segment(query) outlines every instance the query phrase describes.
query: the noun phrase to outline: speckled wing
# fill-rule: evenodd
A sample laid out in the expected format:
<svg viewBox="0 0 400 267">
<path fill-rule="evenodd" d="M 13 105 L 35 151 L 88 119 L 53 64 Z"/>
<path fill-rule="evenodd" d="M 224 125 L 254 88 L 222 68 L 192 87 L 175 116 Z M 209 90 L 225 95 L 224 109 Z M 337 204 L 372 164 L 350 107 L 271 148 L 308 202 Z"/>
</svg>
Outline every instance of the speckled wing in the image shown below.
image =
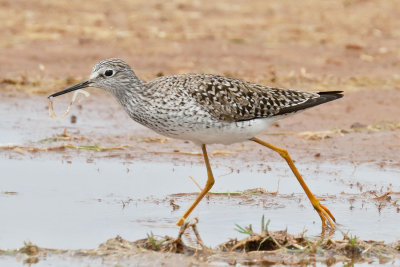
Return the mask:
<svg viewBox="0 0 400 267">
<path fill-rule="evenodd" d="M 247 120 L 258 118 L 264 118 L 291 113 L 326 102 L 331 100 L 322 99 L 319 93 L 306 92 L 269 87 L 251 83 L 236 79 L 219 76 L 204 74 L 206 75 L 194 75 L 187 77 L 186 88 L 189 94 L 211 114 L 220 120 L 231 122 Z"/>
</svg>

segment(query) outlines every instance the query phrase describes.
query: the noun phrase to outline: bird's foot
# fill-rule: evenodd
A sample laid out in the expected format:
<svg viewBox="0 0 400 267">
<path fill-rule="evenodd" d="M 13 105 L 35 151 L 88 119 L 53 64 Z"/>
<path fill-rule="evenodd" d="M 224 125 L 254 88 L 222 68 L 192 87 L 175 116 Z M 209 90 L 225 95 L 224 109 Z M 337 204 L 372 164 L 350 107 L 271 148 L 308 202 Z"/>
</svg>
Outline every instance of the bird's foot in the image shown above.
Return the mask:
<svg viewBox="0 0 400 267">
<path fill-rule="evenodd" d="M 327 227 L 334 231 L 336 227 L 335 223 L 336 221 L 330 210 L 320 203 L 321 198 L 313 198 L 315 199 L 311 199 L 311 202 L 315 210 L 316 210 L 320 217 L 322 222 L 322 235 L 324 235 L 325 231 L 325 230 Z M 328 222 L 328 224 L 325 223 Z"/>
</svg>

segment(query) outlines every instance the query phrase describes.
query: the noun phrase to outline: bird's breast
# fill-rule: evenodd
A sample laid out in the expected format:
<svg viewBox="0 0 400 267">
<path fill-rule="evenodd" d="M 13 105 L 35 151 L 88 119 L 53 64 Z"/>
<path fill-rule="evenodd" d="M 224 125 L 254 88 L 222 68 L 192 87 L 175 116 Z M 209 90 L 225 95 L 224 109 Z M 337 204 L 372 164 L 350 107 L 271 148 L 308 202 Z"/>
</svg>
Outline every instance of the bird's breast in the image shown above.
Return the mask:
<svg viewBox="0 0 400 267">
<path fill-rule="evenodd" d="M 228 144 L 245 141 L 253 137 L 267 128 L 271 122 L 275 120 L 274 118 L 261 118 L 235 122 L 227 121 L 216 118 L 209 111 L 200 105 L 193 99 L 173 95 L 166 99 L 160 98 L 156 98 L 148 101 L 145 99 L 137 102 L 137 99 L 121 103 L 131 118 L 137 122 L 149 128 L 162 135 L 173 138 L 187 140 L 200 144 Z"/>
</svg>

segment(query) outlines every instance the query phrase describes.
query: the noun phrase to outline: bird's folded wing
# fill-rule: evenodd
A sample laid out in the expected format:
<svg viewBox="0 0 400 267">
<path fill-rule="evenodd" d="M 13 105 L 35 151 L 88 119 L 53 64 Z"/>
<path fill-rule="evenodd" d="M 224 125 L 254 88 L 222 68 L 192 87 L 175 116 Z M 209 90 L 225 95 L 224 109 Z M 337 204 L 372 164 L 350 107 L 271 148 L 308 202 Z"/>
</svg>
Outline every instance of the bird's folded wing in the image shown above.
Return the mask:
<svg viewBox="0 0 400 267">
<path fill-rule="evenodd" d="M 198 75 L 188 76 L 186 81 L 188 93 L 211 114 L 220 120 L 231 122 L 270 117 L 277 115 L 281 115 L 286 108 L 289 114 L 298 111 L 295 106 L 298 106 L 302 109 L 310 107 L 308 106 L 301 107 L 301 105 L 312 99 L 316 99 L 321 97 L 316 93 L 296 91 L 264 86 L 251 83 L 236 79 L 219 76 L 202 74 L 204 75 Z"/>
</svg>

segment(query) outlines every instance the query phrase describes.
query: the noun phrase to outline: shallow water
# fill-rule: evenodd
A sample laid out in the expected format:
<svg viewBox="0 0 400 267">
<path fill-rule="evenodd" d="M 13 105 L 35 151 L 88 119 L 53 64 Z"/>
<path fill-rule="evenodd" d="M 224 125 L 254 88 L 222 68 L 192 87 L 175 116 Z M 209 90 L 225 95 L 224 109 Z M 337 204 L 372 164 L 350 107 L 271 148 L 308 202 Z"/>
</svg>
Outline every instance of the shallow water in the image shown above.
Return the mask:
<svg viewBox="0 0 400 267">
<path fill-rule="evenodd" d="M 175 259 L 171 257 L 160 257 L 160 259 L 156 259 L 154 254 L 151 256 L 147 255 L 143 256 L 138 254 L 137 257 L 128 257 L 130 258 L 122 257 L 117 260 L 104 260 L 99 257 L 85 257 L 66 255 L 47 255 L 45 259 L 40 260 L 40 264 L 32 266 L 48 267 L 47 266 L 67 267 L 71 266 L 78 267 L 84 267 L 91 266 L 89 267 L 106 266 L 157 266 L 157 264 L 164 266 L 183 266 L 187 265 L 187 261 L 184 259 Z M 0 262 L 2 266 L 13 267 L 25 266 L 22 259 L 15 260 L 15 257 L 7 256 L 0 256 Z M 354 265 L 349 264 L 348 266 L 353 266 L 362 267 L 367 266 L 369 267 L 378 265 L 378 260 L 373 262 L 355 263 Z M 384 264 L 380 263 L 379 266 L 399 266 L 400 262 L 397 258 Z M 203 266 L 231 266 L 224 262 L 211 262 L 209 265 L 203 264 Z M 237 264 L 234 266 L 259 266 L 252 262 L 251 263 Z M 327 266 L 326 264 L 318 262 L 314 263 L 310 263 L 310 265 L 318 267 Z M 341 262 L 328 266 L 332 267 L 347 266 Z M 288 266 L 286 265 L 281 265 L 277 264 L 272 266 Z M 260 264 L 262 266 L 266 265 Z"/>
<path fill-rule="evenodd" d="M 1 158 L 0 165 L 2 172 L 0 202 L 0 209 L 2 213 L 0 243 L 1 249 L 22 247 L 24 241 L 31 241 L 41 247 L 66 249 L 93 248 L 111 237 L 119 235 L 128 240 L 135 240 L 146 237 L 146 233 L 175 236 L 178 231 L 175 222 L 195 197 L 195 195 L 170 195 L 185 192 L 198 192 L 199 190 L 189 177 L 193 175 L 200 184 L 204 184 L 205 167 L 187 164 L 175 166 L 171 163 L 156 163 L 136 162 L 132 164 L 125 164 L 110 160 L 98 160 L 92 164 L 75 160 L 70 164 L 57 160 L 16 160 Z M 269 192 L 275 192 L 279 186 L 278 194 L 244 195 L 213 195 L 202 201 L 192 214 L 200 219 L 198 226 L 201 236 L 207 245 L 214 246 L 227 240 L 231 237 L 245 237 L 234 230 L 235 223 L 244 226 L 252 224 L 254 229 L 258 230 L 262 214 L 271 221 L 270 230 L 280 230 L 287 227 L 290 233 L 298 233 L 306 229 L 308 235 L 318 235 L 320 231 L 320 220 L 296 180 L 283 164 L 274 164 L 271 171 L 263 172 L 249 168 L 237 173 L 229 173 L 229 169 L 224 167 L 214 168 L 216 180 L 212 192 L 235 192 L 253 188 L 262 187 Z M 343 165 L 339 166 L 324 164 L 306 166 L 299 164 L 299 168 L 304 174 L 311 190 L 317 195 L 325 198 L 324 204 L 330 209 L 336 218 L 340 229 L 362 239 L 383 240 L 389 242 L 397 240 L 400 236 L 400 231 L 397 226 L 400 219 L 400 213 L 390 202 L 400 198 L 400 194 L 393 194 L 391 200 L 380 206 L 380 202 L 371 198 L 375 195 L 364 192 L 375 190 L 385 192 L 390 186 L 394 192 L 400 192 L 399 172 L 395 170 L 382 171 L 374 167 L 363 165 L 356 167 Z M 170 204 L 171 198 L 181 207 L 174 211 Z M 338 230 L 335 238 L 342 238 Z M 17 194 L 5 194 L 6 190 Z M 362 185 L 362 191 L 356 184 Z"/>
<path fill-rule="evenodd" d="M 206 171 L 199 156 L 194 159 L 197 164 L 189 164 L 187 159 L 182 162 L 182 154 L 171 155 L 172 161 L 156 162 L 150 152 L 146 163 L 135 158 L 125 159 L 120 154 L 117 158 L 106 157 L 112 154 L 99 153 L 92 157 L 82 156 L 78 151 L 64 153 L 48 153 L 26 154 L 20 157 L 15 153 L 0 153 L 0 212 L 0 249 L 22 248 L 24 241 L 31 241 L 41 247 L 64 249 L 96 248 L 99 244 L 116 235 L 128 240 L 143 239 L 148 234 L 176 236 L 179 230 L 174 224 L 195 198 L 195 194 L 179 194 L 184 193 L 198 193 L 199 189 L 188 176 L 194 176 L 201 186 L 205 183 Z M 190 216 L 199 218 L 198 228 L 205 245 L 215 246 L 233 237 L 242 238 L 246 237 L 234 230 L 236 224 L 243 226 L 252 224 L 255 231 L 259 231 L 262 214 L 271 221 L 269 230 L 281 230 L 287 228 L 289 233 L 295 234 L 307 230 L 306 236 L 320 235 L 321 222 L 295 178 L 286 164 L 282 161 L 267 164 L 253 159 L 246 162 L 237 159 L 227 160 L 222 157 L 216 157 L 211 161 L 216 180 L 212 192 L 233 192 L 262 187 L 269 193 L 263 194 L 243 195 L 227 194 L 211 195 L 202 201 Z M 341 231 L 365 240 L 371 239 L 392 242 L 400 238 L 398 223 L 400 219 L 399 205 L 392 202 L 400 199 L 400 168 L 380 168 L 375 165 L 328 164 L 318 160 L 312 164 L 296 163 L 313 193 L 326 199 L 323 203 L 331 210 L 339 225 L 334 238 L 342 239 Z M 74 125 L 67 120 L 53 120 L 47 117 L 46 98 L 33 97 L 27 100 L 4 99 L 0 106 L 0 145 L 13 144 L 26 144 L 61 133 L 65 128 L 79 136 L 96 136 L 100 141 L 110 135 L 131 136 L 132 132 L 139 136 L 148 136 L 149 131 L 134 123 L 121 124 L 120 116 L 127 116 L 116 106 L 99 109 L 94 103 L 73 111 L 79 118 Z M 63 255 L 51 255 L 40 261 L 40 266 L 100 266 L 105 263 L 97 258 L 76 258 Z M 0 266 L 21 266 L 22 260 L 11 256 L 0 256 Z M 389 201 L 377 201 L 372 198 L 386 192 L 391 188 L 393 192 Z M 174 210 L 171 200 L 180 207 Z M 141 263 L 152 263 L 147 257 Z M 64 108 L 61 101 L 56 108 Z M 165 150 L 176 148 L 172 146 Z"/>
</svg>

